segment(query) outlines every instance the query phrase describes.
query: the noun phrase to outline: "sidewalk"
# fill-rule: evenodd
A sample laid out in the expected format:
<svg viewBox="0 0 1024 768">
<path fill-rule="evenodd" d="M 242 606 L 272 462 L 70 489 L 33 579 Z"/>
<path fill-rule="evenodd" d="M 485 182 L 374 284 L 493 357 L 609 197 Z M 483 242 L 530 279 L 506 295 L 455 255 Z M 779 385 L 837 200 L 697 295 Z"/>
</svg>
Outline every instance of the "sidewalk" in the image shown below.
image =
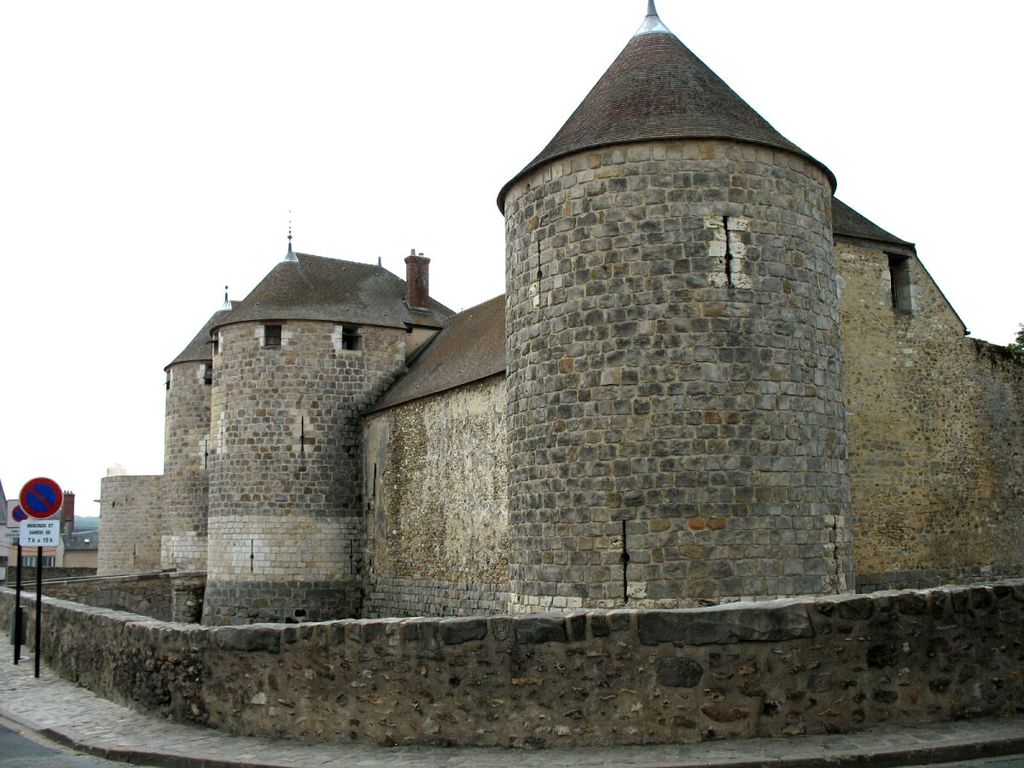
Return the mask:
<svg viewBox="0 0 1024 768">
<path fill-rule="evenodd" d="M 31 658 L 13 665 L 11 646 L 3 642 L 4 656 L 0 663 L 0 690 L 4 690 L 0 716 L 68 747 L 97 757 L 146 765 L 179 768 L 238 768 L 245 766 L 276 768 L 404 768 L 414 766 L 433 768 L 608 767 L 661 768 L 693 766 L 817 766 L 826 765 L 892 766 L 1024 753 L 1024 718 L 969 721 L 922 727 L 895 727 L 842 736 L 811 736 L 782 739 L 759 739 L 686 745 L 561 749 L 517 751 L 495 749 L 415 747 L 387 748 L 346 744 L 312 745 L 289 741 L 230 736 L 212 729 L 179 724 L 141 714 L 101 698 L 62 679 L 43 667 L 40 679 L 34 679 Z"/>
</svg>

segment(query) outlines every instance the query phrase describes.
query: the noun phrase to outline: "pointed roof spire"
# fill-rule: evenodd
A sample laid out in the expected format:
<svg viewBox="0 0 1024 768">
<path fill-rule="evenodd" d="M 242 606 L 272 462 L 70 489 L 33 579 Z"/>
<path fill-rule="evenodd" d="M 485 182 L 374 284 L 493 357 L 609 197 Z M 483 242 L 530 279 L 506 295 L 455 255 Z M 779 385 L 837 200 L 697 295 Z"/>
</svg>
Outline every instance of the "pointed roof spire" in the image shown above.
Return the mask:
<svg viewBox="0 0 1024 768">
<path fill-rule="evenodd" d="M 556 159 L 580 152 L 621 144 L 688 139 L 731 140 L 787 151 L 807 159 L 822 169 L 835 190 L 835 177 L 825 166 L 784 137 L 738 95 L 660 22 L 653 0 L 648 1 L 648 17 L 638 31 L 543 151 L 499 190 L 498 207 L 504 213 L 504 199 L 510 187 L 528 174 Z"/>
<path fill-rule="evenodd" d="M 296 262 L 298 261 L 297 257 L 292 248 L 292 232 L 291 211 L 289 211 L 289 223 L 287 241 L 288 239 L 288 250 L 284 260 L 286 262 Z"/>
<path fill-rule="evenodd" d="M 655 6 L 655 0 L 648 0 L 648 8 L 646 17 L 643 23 L 634 36 L 656 33 L 672 34 L 660 19 Z"/>
<path fill-rule="evenodd" d="M 229 286 L 225 285 L 224 301 L 221 310 L 225 310 L 229 311 L 233 308 L 230 299 L 229 301 L 228 287 Z"/>
</svg>

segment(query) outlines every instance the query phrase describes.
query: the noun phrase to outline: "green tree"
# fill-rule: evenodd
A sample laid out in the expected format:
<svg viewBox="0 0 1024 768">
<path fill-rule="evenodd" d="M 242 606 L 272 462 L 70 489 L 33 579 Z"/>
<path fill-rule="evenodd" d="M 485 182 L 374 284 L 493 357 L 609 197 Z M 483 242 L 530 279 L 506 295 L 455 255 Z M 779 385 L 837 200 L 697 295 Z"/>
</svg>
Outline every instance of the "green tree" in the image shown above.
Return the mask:
<svg viewBox="0 0 1024 768">
<path fill-rule="evenodd" d="M 1024 324 L 1021 324 L 1015 338 L 1015 341 L 1007 345 L 1008 349 L 1015 352 L 1024 354 Z"/>
</svg>

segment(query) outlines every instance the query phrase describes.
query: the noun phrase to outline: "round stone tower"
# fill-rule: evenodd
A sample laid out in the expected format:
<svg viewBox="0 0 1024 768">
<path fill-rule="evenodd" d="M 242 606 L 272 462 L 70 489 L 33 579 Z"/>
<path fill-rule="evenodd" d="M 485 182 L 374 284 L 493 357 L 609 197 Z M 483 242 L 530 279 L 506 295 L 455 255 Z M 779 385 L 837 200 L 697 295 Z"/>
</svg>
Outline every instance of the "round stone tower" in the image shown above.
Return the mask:
<svg viewBox="0 0 1024 768">
<path fill-rule="evenodd" d="M 619 605 L 676 606 L 748 597 L 828 593 L 852 588 L 849 498 L 836 277 L 831 228 L 832 174 L 776 131 L 681 43 L 661 22 L 651 2 L 645 23 L 548 146 L 501 190 L 498 202 L 506 218 L 507 341 L 510 462 L 511 591 L 513 609 Z"/>
<path fill-rule="evenodd" d="M 205 570 L 207 561 L 208 474 L 210 410 L 213 373 L 211 329 L 230 315 L 231 305 L 226 296 L 224 307 L 215 313 L 185 349 L 166 367 L 165 440 L 163 487 L 164 511 L 160 551 L 161 569 Z"/>
<path fill-rule="evenodd" d="M 440 329 L 449 311 L 426 298 L 426 258 L 410 257 L 422 268 L 423 308 L 407 300 L 405 282 L 380 267 L 293 253 L 289 246 L 288 256 L 214 329 L 214 378 L 211 407 L 208 577 L 204 603 L 204 624 L 333 619 L 359 615 L 362 588 L 361 557 L 365 540 L 358 416 L 405 366 L 407 346 L 426 329 Z"/>
</svg>

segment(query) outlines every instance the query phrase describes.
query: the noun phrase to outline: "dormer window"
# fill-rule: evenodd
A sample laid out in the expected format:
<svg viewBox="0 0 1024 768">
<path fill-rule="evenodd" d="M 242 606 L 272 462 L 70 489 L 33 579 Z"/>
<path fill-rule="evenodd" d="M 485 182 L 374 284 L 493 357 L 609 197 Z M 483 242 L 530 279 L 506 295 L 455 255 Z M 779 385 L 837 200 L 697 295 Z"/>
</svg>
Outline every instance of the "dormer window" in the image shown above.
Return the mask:
<svg viewBox="0 0 1024 768">
<path fill-rule="evenodd" d="M 357 327 L 353 326 L 343 326 L 342 333 L 342 350 L 355 350 L 359 349 L 359 344 L 360 338 Z"/>
<path fill-rule="evenodd" d="M 264 326 L 264 347 L 280 347 L 282 342 L 282 324 L 269 324 Z"/>
</svg>

